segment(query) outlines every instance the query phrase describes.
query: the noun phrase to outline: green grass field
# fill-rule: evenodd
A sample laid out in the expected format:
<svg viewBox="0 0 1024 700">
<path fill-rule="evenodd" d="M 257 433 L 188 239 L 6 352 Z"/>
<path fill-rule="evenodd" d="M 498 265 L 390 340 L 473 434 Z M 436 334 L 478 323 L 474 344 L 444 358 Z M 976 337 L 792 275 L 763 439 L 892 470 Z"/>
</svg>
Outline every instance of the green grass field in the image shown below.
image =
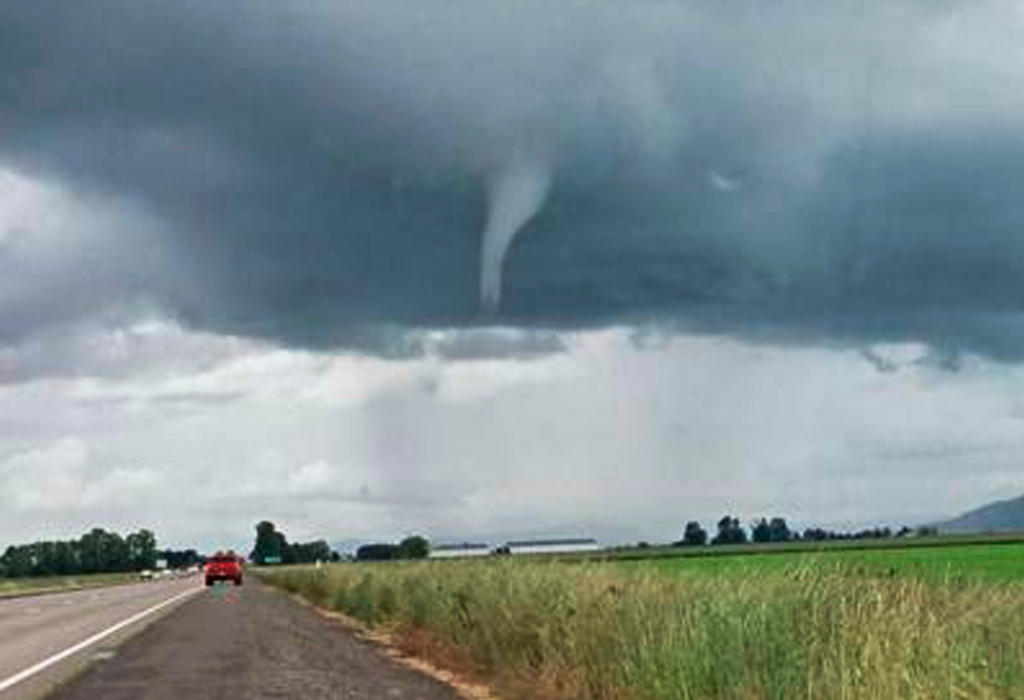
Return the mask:
<svg viewBox="0 0 1024 700">
<path fill-rule="evenodd" d="M 626 569 L 690 575 L 752 576 L 762 573 L 780 573 L 802 567 L 838 567 L 846 569 L 850 575 L 911 577 L 932 582 L 968 580 L 990 582 L 1024 582 L 1024 543 L 999 543 L 901 548 L 859 549 L 839 549 L 810 552 L 795 551 L 769 554 L 746 553 L 733 556 L 694 556 L 631 561 L 625 560 L 616 564 Z"/>
<path fill-rule="evenodd" d="M 814 698 L 1024 698 L 1024 585 L 1024 544 L 1001 543 L 867 550 L 849 548 L 666 558 L 636 561 L 565 561 L 552 558 L 512 557 L 473 561 L 358 564 L 264 570 L 259 574 L 269 582 L 321 606 L 347 614 L 375 628 L 387 630 L 408 650 L 491 683 L 503 698 L 594 698 L 604 700 Z"/>
<path fill-rule="evenodd" d="M 103 574 L 86 574 L 71 576 L 63 576 L 5 579 L 0 579 L 0 599 L 16 595 L 24 595 L 77 589 L 82 588 L 115 585 L 138 580 L 138 575 L 134 573 L 105 573 Z"/>
<path fill-rule="evenodd" d="M 973 545 L 1001 545 L 1024 544 L 1024 533 L 1006 533 L 974 534 L 950 534 L 924 537 L 848 540 L 808 541 L 793 541 L 781 543 L 751 543 L 739 545 L 692 547 L 665 545 L 643 548 L 634 546 L 618 548 L 573 556 L 574 560 L 596 560 L 609 561 L 629 560 L 674 559 L 690 557 L 727 557 L 751 554 L 776 554 L 799 552 L 878 550 L 900 550 L 938 548 Z M 559 558 L 569 559 L 568 555 Z"/>
</svg>

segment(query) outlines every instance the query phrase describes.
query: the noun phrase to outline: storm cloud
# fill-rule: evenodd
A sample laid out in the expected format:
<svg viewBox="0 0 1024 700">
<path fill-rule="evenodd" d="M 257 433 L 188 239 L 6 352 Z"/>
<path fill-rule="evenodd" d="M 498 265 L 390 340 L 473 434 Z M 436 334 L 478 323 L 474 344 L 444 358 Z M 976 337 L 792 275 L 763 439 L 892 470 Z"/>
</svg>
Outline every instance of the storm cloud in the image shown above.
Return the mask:
<svg viewBox="0 0 1024 700">
<path fill-rule="evenodd" d="M 49 249 L 55 279 L 0 297 L 0 334 L 10 344 L 49 327 L 143 304 L 198 330 L 265 339 L 288 346 L 401 352 L 411 332 L 496 325 L 555 331 L 630 322 L 788 343 L 924 342 L 947 358 L 969 351 L 1008 361 L 1024 358 L 1024 122 L 1024 11 L 1009 0 L 853 2 L 471 2 L 467 0 L 162 2 L 48 0 L 0 7 L 0 170 L 10 183 L 53 189 L 90 210 L 64 226 L 107 215 L 86 247 Z M 0 223 L 0 272 L 31 269 L 37 258 L 17 257 L 2 226 L 39 229 L 39 221 Z"/>
</svg>

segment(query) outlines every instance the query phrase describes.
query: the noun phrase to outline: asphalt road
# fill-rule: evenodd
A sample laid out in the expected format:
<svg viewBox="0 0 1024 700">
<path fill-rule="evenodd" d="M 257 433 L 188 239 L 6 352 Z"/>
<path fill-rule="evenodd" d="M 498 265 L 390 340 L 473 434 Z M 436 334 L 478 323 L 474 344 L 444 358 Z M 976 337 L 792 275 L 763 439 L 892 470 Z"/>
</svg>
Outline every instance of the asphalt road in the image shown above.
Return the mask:
<svg viewBox="0 0 1024 700">
<path fill-rule="evenodd" d="M 202 588 L 201 577 L 184 578 L 0 600 L 0 700 L 20 700 L 40 697 L 56 684 L 73 675 L 91 662 L 97 653 L 102 654 L 162 614 L 171 611 L 177 603 L 172 603 L 132 621 L 135 616 L 175 597 Z M 68 653 L 81 643 L 113 628 L 117 629 L 78 650 Z M 50 661 L 54 662 L 25 677 L 26 673 Z"/>
<path fill-rule="evenodd" d="M 425 675 L 394 663 L 370 643 L 358 639 L 342 626 L 249 577 L 245 586 L 217 585 L 193 597 L 137 634 L 108 659 L 95 662 L 91 669 L 56 692 L 49 700 L 148 700 L 274 698 L 386 700 L 391 699 L 452 700 L 459 698 L 451 688 Z"/>
</svg>

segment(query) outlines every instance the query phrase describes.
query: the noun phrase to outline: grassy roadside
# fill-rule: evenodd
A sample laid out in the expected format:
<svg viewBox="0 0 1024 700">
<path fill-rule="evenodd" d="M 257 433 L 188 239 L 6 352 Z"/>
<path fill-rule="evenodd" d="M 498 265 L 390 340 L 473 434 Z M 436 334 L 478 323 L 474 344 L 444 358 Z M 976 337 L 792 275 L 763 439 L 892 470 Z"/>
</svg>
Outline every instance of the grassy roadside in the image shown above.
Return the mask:
<svg viewBox="0 0 1024 700">
<path fill-rule="evenodd" d="M 1024 638 L 1016 632 L 1024 625 L 1024 587 L 967 581 L 932 583 L 914 578 L 869 577 L 832 564 L 805 564 L 782 571 L 755 571 L 743 578 L 686 571 L 675 576 L 624 570 L 608 563 L 567 564 L 553 561 L 494 560 L 474 562 L 430 562 L 278 569 L 259 573 L 267 582 L 299 595 L 317 605 L 348 614 L 372 626 L 387 629 L 411 651 L 489 682 L 505 698 L 995 698 L 1024 697 Z"/>
<path fill-rule="evenodd" d="M 75 590 L 85 588 L 109 586 L 138 581 L 138 574 L 132 572 L 120 573 L 86 574 L 70 576 L 62 576 L 8 579 L 0 579 L 0 599 L 19 596 Z"/>
</svg>

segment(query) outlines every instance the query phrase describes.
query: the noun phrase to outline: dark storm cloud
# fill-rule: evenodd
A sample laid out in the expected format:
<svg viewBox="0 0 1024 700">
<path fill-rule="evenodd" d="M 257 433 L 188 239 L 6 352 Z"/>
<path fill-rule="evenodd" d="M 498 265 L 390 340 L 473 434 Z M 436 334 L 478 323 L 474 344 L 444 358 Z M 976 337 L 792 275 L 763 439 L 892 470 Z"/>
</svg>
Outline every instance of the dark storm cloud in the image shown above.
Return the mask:
<svg viewBox="0 0 1024 700">
<path fill-rule="evenodd" d="M 1024 59 L 1021 10 L 1011 2 L 983 1 L 586 3 L 498 2 L 253 2 L 8 2 L 0 11 L 0 164 L 72 187 L 137 200 L 164 225 L 163 271 L 149 275 L 149 290 L 166 308 L 197 327 L 309 346 L 350 346 L 393 352 L 403 329 L 504 324 L 557 329 L 652 321 L 781 342 L 923 340 L 954 357 L 962 348 L 1009 360 L 1023 357 L 1024 224 Z M 505 255 L 500 307 L 494 315 L 481 312 L 481 232 L 523 226 Z"/>
</svg>

